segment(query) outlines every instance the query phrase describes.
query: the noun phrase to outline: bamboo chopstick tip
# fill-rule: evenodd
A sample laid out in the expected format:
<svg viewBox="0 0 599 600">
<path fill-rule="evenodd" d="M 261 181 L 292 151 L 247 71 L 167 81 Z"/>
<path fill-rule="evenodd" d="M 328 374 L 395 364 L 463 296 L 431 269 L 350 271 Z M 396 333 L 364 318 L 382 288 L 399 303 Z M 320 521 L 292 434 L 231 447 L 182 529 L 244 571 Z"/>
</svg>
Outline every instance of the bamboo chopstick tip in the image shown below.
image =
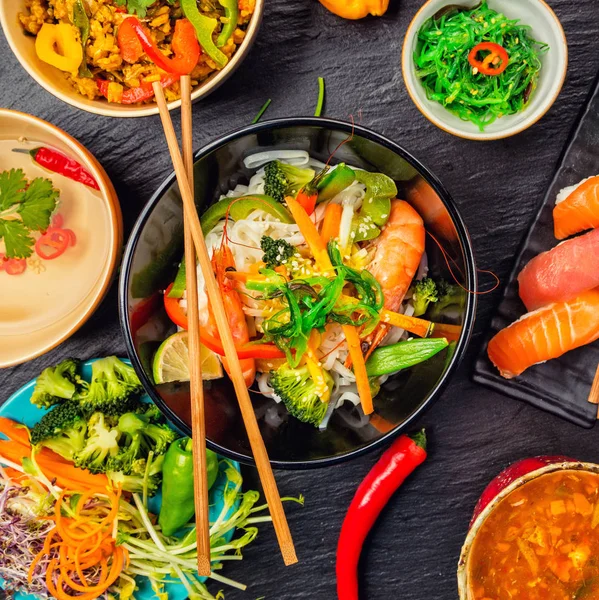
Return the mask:
<svg viewBox="0 0 599 600">
<path fill-rule="evenodd" d="M 285 566 L 290 566 L 290 565 L 298 563 L 298 559 L 293 544 L 286 544 L 281 547 L 281 551 L 283 558 Z"/>
<path fill-rule="evenodd" d="M 200 556 L 198 559 L 198 574 L 203 577 L 209 577 L 211 574 L 211 566 L 210 557 Z"/>
</svg>

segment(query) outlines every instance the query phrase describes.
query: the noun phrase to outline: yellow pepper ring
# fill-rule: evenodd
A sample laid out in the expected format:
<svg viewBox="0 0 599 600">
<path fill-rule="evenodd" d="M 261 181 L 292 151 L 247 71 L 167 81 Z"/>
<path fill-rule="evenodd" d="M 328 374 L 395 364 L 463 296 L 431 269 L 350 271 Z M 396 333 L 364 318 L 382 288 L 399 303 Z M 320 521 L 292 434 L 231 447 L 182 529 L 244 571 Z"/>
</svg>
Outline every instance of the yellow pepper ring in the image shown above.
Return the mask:
<svg viewBox="0 0 599 600">
<path fill-rule="evenodd" d="M 64 23 L 56 24 L 51 24 L 45 23 L 40 30 L 37 36 L 35 45 L 37 56 L 43 61 L 63 71 L 72 73 L 76 73 L 83 60 L 83 50 L 78 35 L 78 30 L 72 25 Z"/>
<path fill-rule="evenodd" d="M 328 10 L 342 18 L 355 20 L 363 18 L 369 15 L 378 16 L 382 16 L 388 8 L 389 4 L 389 0 L 319 0 Z"/>
</svg>

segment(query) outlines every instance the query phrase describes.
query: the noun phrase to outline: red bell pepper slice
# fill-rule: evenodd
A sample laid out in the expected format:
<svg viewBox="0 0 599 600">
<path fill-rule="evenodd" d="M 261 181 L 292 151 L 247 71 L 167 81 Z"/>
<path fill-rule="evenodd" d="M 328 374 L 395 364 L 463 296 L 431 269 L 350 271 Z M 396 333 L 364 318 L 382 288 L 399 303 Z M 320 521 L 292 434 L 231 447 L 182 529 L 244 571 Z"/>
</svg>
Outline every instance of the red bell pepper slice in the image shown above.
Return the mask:
<svg viewBox="0 0 599 600">
<path fill-rule="evenodd" d="M 154 95 L 154 91 L 151 83 L 144 82 L 138 87 L 126 89 L 123 93 L 121 101 L 122 104 L 132 104 L 139 103 L 152 98 Z M 169 87 L 179 80 L 179 76 L 170 74 L 168 75 L 162 75 L 160 83 L 163 88 L 167 88 Z M 100 92 L 106 99 L 108 96 L 108 88 L 110 81 L 97 78 L 96 81 Z"/>
<path fill-rule="evenodd" d="M 19 275 L 23 273 L 26 269 L 27 264 L 25 259 L 15 259 L 13 258 L 4 263 L 4 268 L 8 275 Z"/>
<path fill-rule="evenodd" d="M 496 76 L 504 72 L 508 65 L 509 61 L 509 56 L 505 48 L 498 44 L 490 42 L 484 42 L 475 46 L 469 53 L 468 60 L 471 66 L 476 69 L 482 74 L 490 76 Z M 477 57 L 480 51 L 487 51 L 488 53 L 482 60 Z"/>
<path fill-rule="evenodd" d="M 165 56 L 151 37 L 149 32 L 136 17 L 128 17 L 121 26 L 134 31 L 143 49 L 151 60 L 159 67 L 169 73 L 181 75 L 189 74 L 196 66 L 200 56 L 200 46 L 197 39 L 195 29 L 189 20 L 185 19 L 177 20 L 172 40 L 173 58 Z"/>
<path fill-rule="evenodd" d="M 58 229 L 60 228 L 50 227 L 45 234 L 40 237 L 35 244 L 35 250 L 39 257 L 45 260 L 52 260 L 57 258 L 63 254 L 71 244 L 71 237 L 68 230 Z"/>
<path fill-rule="evenodd" d="M 132 64 L 138 61 L 144 52 L 142 45 L 132 24 L 132 18 L 126 18 L 118 28 L 117 37 L 117 43 L 119 47 L 121 55 L 124 61 Z"/>
<path fill-rule="evenodd" d="M 240 359 L 257 358 L 271 359 L 276 358 L 285 358 L 285 354 L 277 347 L 273 344 L 262 344 L 250 342 L 246 344 L 236 345 L 237 354 Z M 170 284 L 165 291 L 164 296 L 164 305 L 168 316 L 176 325 L 186 330 L 188 329 L 188 321 L 186 313 L 180 304 L 180 299 L 174 298 L 169 298 L 168 295 L 173 284 Z M 221 340 L 211 335 L 204 329 L 200 327 L 200 340 L 202 344 L 212 351 L 221 356 L 225 356 L 225 352 Z"/>
<path fill-rule="evenodd" d="M 310 215 L 314 212 L 317 202 L 318 196 L 318 192 L 309 191 L 308 189 L 302 189 L 298 194 L 296 198 L 297 202 L 304 208 L 308 215 Z"/>
</svg>

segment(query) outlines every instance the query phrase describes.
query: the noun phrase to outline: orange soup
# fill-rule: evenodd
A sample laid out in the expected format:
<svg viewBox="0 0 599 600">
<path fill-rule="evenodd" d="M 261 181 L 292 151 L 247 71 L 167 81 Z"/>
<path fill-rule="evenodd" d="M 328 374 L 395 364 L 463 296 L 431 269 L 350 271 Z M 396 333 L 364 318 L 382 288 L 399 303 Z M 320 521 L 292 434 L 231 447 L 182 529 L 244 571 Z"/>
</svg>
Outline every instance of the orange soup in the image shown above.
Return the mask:
<svg viewBox="0 0 599 600">
<path fill-rule="evenodd" d="M 590 600 L 599 598 L 599 476 L 588 472 L 569 470 L 546 474 L 530 481 L 504 498 L 484 522 L 475 538 L 468 563 L 471 598 L 478 600 Z"/>
</svg>

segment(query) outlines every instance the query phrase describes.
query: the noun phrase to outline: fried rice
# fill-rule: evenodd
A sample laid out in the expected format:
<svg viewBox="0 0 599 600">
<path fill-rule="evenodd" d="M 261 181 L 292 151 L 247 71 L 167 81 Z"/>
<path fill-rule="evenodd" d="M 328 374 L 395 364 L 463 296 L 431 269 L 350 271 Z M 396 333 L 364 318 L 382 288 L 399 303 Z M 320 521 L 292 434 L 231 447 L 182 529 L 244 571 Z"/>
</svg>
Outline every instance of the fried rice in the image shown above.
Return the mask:
<svg viewBox="0 0 599 600">
<path fill-rule="evenodd" d="M 124 61 L 117 43 L 117 31 L 119 26 L 129 15 L 112 0 L 83 0 L 90 23 L 89 37 L 85 47 L 84 59 L 93 77 L 81 77 L 76 73 L 63 73 L 79 94 L 92 100 L 104 98 L 95 80 L 102 79 L 122 85 L 123 89 L 139 87 L 143 83 L 155 81 L 165 73 L 144 54 L 137 62 L 131 64 Z M 64 23 L 73 24 L 73 6 L 77 0 L 25 0 L 26 11 L 19 15 L 20 23 L 27 34 L 37 36 L 44 23 L 55 24 Z M 178 0 L 169 5 L 168 0 L 157 0 L 147 11 L 146 16 L 141 20 L 162 52 L 167 56 L 172 55 L 171 42 L 176 20 L 184 17 Z M 232 36 L 220 50 L 230 59 L 244 40 L 247 27 L 255 9 L 256 0 L 238 0 L 239 10 L 237 26 Z M 201 52 L 197 65 L 190 74 L 192 85 L 196 86 L 218 71 L 218 67 L 205 52 Z M 199 0 L 198 9 L 206 16 L 216 18 L 219 24 L 214 34 L 215 40 L 226 20 L 224 9 L 217 0 Z M 168 102 L 180 99 L 179 82 L 175 82 L 164 91 Z M 145 103 L 154 101 L 148 98 Z"/>
</svg>

